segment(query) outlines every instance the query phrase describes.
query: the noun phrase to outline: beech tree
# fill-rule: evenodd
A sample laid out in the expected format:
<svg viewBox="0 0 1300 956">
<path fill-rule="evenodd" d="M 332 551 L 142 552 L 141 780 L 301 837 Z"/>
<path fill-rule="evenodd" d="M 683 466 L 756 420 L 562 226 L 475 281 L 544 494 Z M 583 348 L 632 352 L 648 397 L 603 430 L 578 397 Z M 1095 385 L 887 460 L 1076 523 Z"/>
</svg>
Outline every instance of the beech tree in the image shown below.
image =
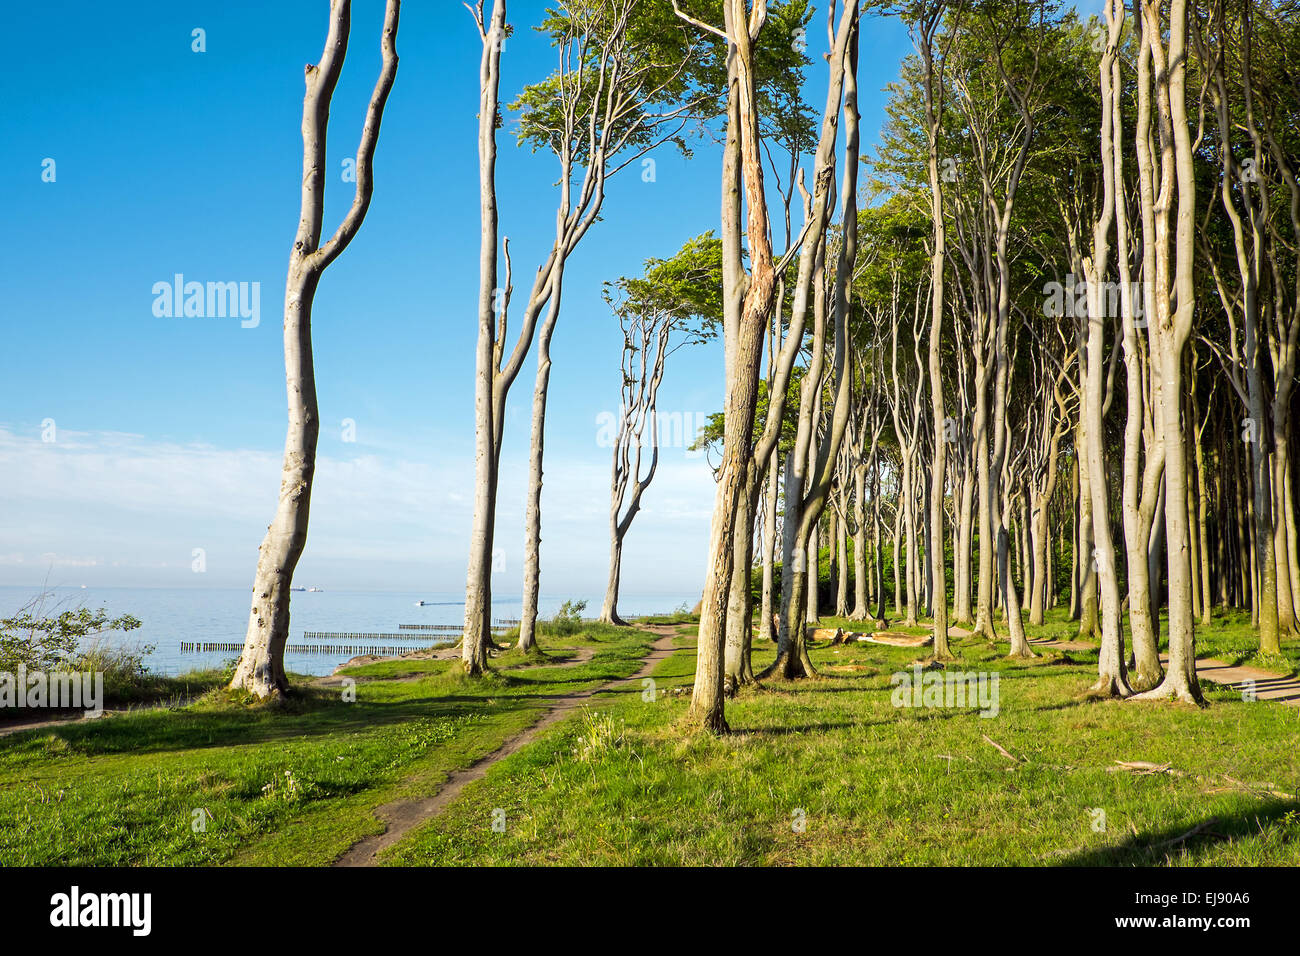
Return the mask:
<svg viewBox="0 0 1300 956">
<path fill-rule="evenodd" d="M 534 643 L 540 568 L 540 503 L 546 403 L 551 369 L 550 344 L 559 315 L 566 262 L 602 212 L 608 179 L 662 143 L 673 141 L 685 149 L 680 133 L 704 95 L 698 91 L 709 62 L 661 0 L 568 0 L 549 13 L 540 29 L 550 35 L 561 56 L 559 70 L 544 82 L 526 88 L 513 106 L 520 112 L 520 141 L 553 151 L 560 166 L 555 238 L 529 289 L 519 331 L 507 355 L 509 311 L 514 290 L 508 238 L 498 247 L 498 218 L 495 180 L 501 51 L 508 34 L 505 0 L 494 0 L 490 17 L 485 19 L 484 0 L 472 9 L 482 42 L 479 129 L 481 230 L 479 325 L 475 379 L 475 496 L 468 565 L 462 660 L 466 673 L 477 676 L 486 668 L 491 628 L 491 578 L 498 480 L 507 396 L 541 327 L 532 415 L 529 492 L 526 506 L 525 583 L 519 648 L 526 653 Z M 498 258 L 504 258 L 505 282 L 498 286 Z"/>
<path fill-rule="evenodd" d="M 660 452 L 657 400 L 668 356 L 682 346 L 709 340 L 720 306 L 720 243 L 710 233 L 689 241 L 671 260 L 649 260 L 644 278 L 623 278 L 605 288 L 605 299 L 623 330 L 620 402 L 612 455 L 610 512 L 609 517 L 611 544 L 608 578 L 600 621 L 623 626 L 617 607 L 624 540 L 641 506 L 641 501 L 657 470 Z M 648 445 L 650 462 L 642 473 L 642 452 Z"/>
<path fill-rule="evenodd" d="M 792 248 L 778 264 L 773 255 L 761 152 L 758 62 L 758 44 L 768 17 L 768 3 L 757 0 L 723 0 L 723 26 L 711 24 L 686 11 L 674 0 L 674 9 L 687 22 L 727 43 L 727 120 L 722 167 L 723 342 L 725 358 L 724 441 L 712 522 L 698 645 L 696 673 L 688 724 L 715 732 L 725 732 L 724 695 L 726 633 L 737 542 L 748 542 L 748 534 L 736 535 L 738 522 L 748 517 L 755 451 L 751 444 L 765 331 L 778 293 L 778 279 L 790 262 Z M 828 122 L 833 129 L 839 100 L 839 79 L 851 16 L 846 10 L 831 59 L 834 110 Z M 818 173 L 811 204 L 812 215 L 824 221 L 829 179 Z M 788 369 L 803 332 L 788 335 L 780 365 Z M 750 268 L 746 273 L 742 250 L 742 193 Z M 763 442 L 775 446 L 781 415 L 771 421 L 772 437 L 764 433 Z M 785 379 L 779 378 L 770 394 L 780 401 L 785 393 Z M 801 242 L 819 231 L 806 223 Z M 786 49 L 794 48 L 786 34 Z"/>
<path fill-rule="evenodd" d="M 356 155 L 356 183 L 352 205 L 331 237 L 322 243 L 327 134 L 331 100 L 344 63 L 350 32 L 350 0 L 330 0 L 328 33 L 319 63 L 306 66 L 302 127 L 303 153 L 300 217 L 290 255 L 284 305 L 284 343 L 288 408 L 288 423 L 277 511 L 260 548 L 245 644 L 229 686 L 263 698 L 284 693 L 289 687 L 282 660 L 289 633 L 292 576 L 306 543 L 319 430 L 319 417 L 312 352 L 311 321 L 313 303 L 322 274 L 353 240 L 366 216 L 373 193 L 373 159 L 385 107 L 395 79 L 398 61 L 395 47 L 401 0 L 387 0 L 381 38 L 382 66 L 369 102 Z"/>
<path fill-rule="evenodd" d="M 561 198 L 557 220 L 581 215 L 584 221 L 594 221 L 602 208 L 608 179 L 662 145 L 672 143 L 689 156 L 682 132 L 688 122 L 706 115 L 717 96 L 711 51 L 705 43 L 697 45 L 663 0 L 565 0 L 538 29 L 549 34 L 560 53 L 560 68 L 546 82 L 528 87 L 513 106 L 520 111 L 520 142 L 552 149 L 561 166 Z M 519 649 L 527 653 L 534 645 L 540 584 L 541 502 L 546 405 L 552 366 L 550 348 L 559 315 L 565 263 L 583 231 L 575 231 L 566 242 L 557 241 L 549 305 L 538 334 L 536 379 L 533 398 L 525 526 L 524 577 Z M 569 186 L 579 163 L 585 167 L 576 203 Z"/>
</svg>

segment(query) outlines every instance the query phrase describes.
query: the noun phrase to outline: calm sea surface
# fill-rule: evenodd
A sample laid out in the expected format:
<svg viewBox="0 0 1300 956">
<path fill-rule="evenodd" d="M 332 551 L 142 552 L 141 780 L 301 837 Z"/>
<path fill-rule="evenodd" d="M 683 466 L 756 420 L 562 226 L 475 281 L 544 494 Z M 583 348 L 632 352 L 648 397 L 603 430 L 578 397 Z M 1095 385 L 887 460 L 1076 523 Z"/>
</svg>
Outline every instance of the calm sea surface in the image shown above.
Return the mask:
<svg viewBox="0 0 1300 956">
<path fill-rule="evenodd" d="M 132 646 L 153 645 L 153 650 L 146 658 L 147 666 L 157 673 L 172 675 L 220 665 L 238 656 L 238 652 L 182 652 L 181 643 L 243 643 L 252 595 L 248 589 L 193 588 L 90 588 L 52 587 L 47 612 L 81 606 L 106 608 L 112 617 L 129 614 L 141 620 L 143 626 L 127 635 L 108 635 L 105 641 Z M 401 624 L 463 624 L 464 594 L 428 592 L 324 591 L 293 593 L 289 644 L 304 643 L 303 631 L 327 631 L 395 634 Z M 628 594 L 620 599 L 620 611 L 625 614 L 668 613 L 683 604 L 694 607 L 700 594 L 659 593 L 655 594 Z M 353 654 L 286 654 L 286 667 L 292 672 L 316 675 L 327 674 Z M 41 588 L 0 587 L 0 617 L 8 617 L 39 593 Z M 494 597 L 493 619 L 518 619 L 520 612 L 520 599 Z M 411 647 L 459 638 L 459 634 L 411 633 Z M 553 616 L 563 599 L 541 599 L 539 611 L 542 617 Z M 588 600 L 585 616 L 598 614 L 602 595 L 577 595 Z"/>
</svg>

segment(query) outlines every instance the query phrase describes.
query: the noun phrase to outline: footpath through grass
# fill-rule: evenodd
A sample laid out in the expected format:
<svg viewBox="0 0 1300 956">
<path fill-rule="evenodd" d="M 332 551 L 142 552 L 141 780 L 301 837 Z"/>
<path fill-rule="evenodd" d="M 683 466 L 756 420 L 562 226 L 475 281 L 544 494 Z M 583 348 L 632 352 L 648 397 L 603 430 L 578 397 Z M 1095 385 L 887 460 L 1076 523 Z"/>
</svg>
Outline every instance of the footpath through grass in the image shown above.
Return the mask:
<svg viewBox="0 0 1300 956">
<path fill-rule="evenodd" d="M 591 624 L 574 636 L 541 635 L 542 645 L 555 659 L 527 662 L 508 652 L 492 662 L 498 673 L 472 682 L 459 674 L 457 661 L 393 661 L 355 668 L 346 673 L 357 679 L 356 702 L 346 703 L 340 688 L 311 687 L 298 677 L 295 697 L 281 706 L 249 705 L 217 689 L 190 706 L 142 711 L 0 737 L 0 865 L 328 864 L 362 836 L 382 830 L 370 811 L 390 799 L 432 794 L 450 772 L 470 764 L 540 718 L 549 698 L 633 674 L 651 642 L 647 634 Z M 589 662 L 559 667 L 583 645 L 595 648 Z"/>
</svg>

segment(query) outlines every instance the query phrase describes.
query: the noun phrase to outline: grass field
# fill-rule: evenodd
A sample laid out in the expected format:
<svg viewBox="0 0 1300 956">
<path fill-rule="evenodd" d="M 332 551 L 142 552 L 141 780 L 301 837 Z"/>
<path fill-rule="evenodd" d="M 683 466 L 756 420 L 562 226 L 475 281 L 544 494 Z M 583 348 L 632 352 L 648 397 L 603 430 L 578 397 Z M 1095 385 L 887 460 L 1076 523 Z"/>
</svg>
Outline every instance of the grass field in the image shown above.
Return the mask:
<svg viewBox="0 0 1300 956">
<path fill-rule="evenodd" d="M 581 645 L 593 645 L 596 655 L 586 664 L 505 669 L 472 685 L 457 674 L 455 661 L 381 662 L 349 671 L 359 680 L 355 703 L 344 703 L 340 689 L 304 687 L 287 706 L 250 706 L 217 689 L 187 708 L 147 710 L 0 738 L 0 861 L 1 865 L 252 864 L 326 864 L 358 839 L 381 828 L 369 811 L 389 799 L 434 792 L 448 773 L 495 749 L 507 737 L 538 719 L 545 696 L 590 687 L 634 672 L 650 641 L 639 632 L 594 626 L 578 637 L 543 639 L 559 665 Z M 501 669 L 519 663 L 507 654 L 494 662 Z"/>
<path fill-rule="evenodd" d="M 863 643 L 812 650 L 821 679 L 746 690 L 727 706 L 733 735 L 684 737 L 680 731 L 694 665 L 693 626 L 683 623 L 676 653 L 658 666 L 652 689 L 630 684 L 599 695 L 473 783 L 442 815 L 417 828 L 380 859 L 387 864 L 746 864 L 1191 864 L 1300 865 L 1300 710 L 1206 686 L 1210 707 L 1095 701 L 1083 694 L 1095 678 L 1096 652 L 1078 651 L 1013 662 L 982 640 L 956 641 L 960 670 L 998 676 L 998 715 L 984 718 L 976 707 L 895 707 L 891 674 L 908 670 L 926 651 Z M 183 709 L 150 711 L 0 739 L 0 864 L 325 864 L 379 825 L 370 811 L 387 800 L 433 793 L 449 771 L 467 765 L 537 719 L 546 696 L 589 688 L 632 674 L 652 639 L 642 632 L 592 626 L 571 637 L 542 636 L 557 661 L 509 669 L 473 683 L 455 674 L 453 662 L 387 662 L 356 669 L 358 702 L 344 704 L 337 689 L 308 689 L 286 708 L 250 707 L 218 691 Z M 1232 648 L 1240 622 L 1222 621 L 1200 635 L 1200 647 Z M 1065 636 L 1072 626 L 1057 615 L 1030 636 Z M 588 663 L 554 667 L 583 645 L 596 651 Z M 771 644 L 758 642 L 755 669 L 772 659 Z"/>
</svg>

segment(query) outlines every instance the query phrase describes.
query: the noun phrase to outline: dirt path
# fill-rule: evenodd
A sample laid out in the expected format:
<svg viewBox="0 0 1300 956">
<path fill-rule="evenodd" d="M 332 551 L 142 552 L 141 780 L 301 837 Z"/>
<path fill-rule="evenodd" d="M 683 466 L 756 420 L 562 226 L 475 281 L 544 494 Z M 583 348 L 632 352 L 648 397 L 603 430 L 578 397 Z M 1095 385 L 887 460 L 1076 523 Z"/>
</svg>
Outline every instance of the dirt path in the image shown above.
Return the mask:
<svg viewBox="0 0 1300 956">
<path fill-rule="evenodd" d="M 1089 642 L 1073 640 L 1037 640 L 1029 639 L 1030 648 L 1040 648 L 1065 651 L 1077 651 L 1098 650 L 1098 644 Z"/>
<path fill-rule="evenodd" d="M 7 722 L 0 728 L 0 737 L 7 736 L 33 730 L 83 723 L 110 716 L 114 714 L 126 713 L 129 711 L 114 711 L 104 710 L 99 717 L 88 717 L 82 716 L 44 719 L 22 720 Z"/>
<path fill-rule="evenodd" d="M 491 767 L 531 742 L 544 730 L 574 710 L 584 701 L 599 693 L 649 676 L 655 665 L 673 653 L 676 630 L 673 625 L 655 625 L 641 628 L 657 636 L 651 650 L 636 673 L 628 678 L 612 681 L 588 690 L 555 696 L 540 720 L 507 740 L 497 749 L 464 769 L 451 773 L 437 793 L 420 799 L 393 801 L 375 808 L 373 813 L 387 824 L 384 832 L 366 838 L 355 844 L 335 862 L 335 866 L 362 867 L 375 865 L 378 853 L 399 841 L 414 828 L 442 812 L 467 785 L 484 777 Z"/>
<path fill-rule="evenodd" d="M 1288 706 L 1300 707 L 1300 679 L 1293 677 L 1285 677 L 1253 667 L 1243 666 L 1234 666 L 1222 661 L 1206 658 L 1197 660 L 1197 675 L 1199 679 L 1231 687 L 1238 690 L 1245 690 L 1253 680 L 1255 695 L 1258 700 L 1273 700 Z M 1168 656 L 1161 653 L 1161 664 L 1167 664 Z"/>
<path fill-rule="evenodd" d="M 36 730 L 90 722 L 111 717 L 147 711 L 185 707 L 199 699 L 197 696 L 137 705 L 133 707 L 113 709 L 106 708 L 96 715 L 53 717 L 34 717 L 30 719 L 20 719 L 0 725 L 0 737 Z"/>
<path fill-rule="evenodd" d="M 1276 701 L 1288 706 L 1300 707 L 1300 678 L 1283 676 L 1257 668 L 1246 666 L 1235 666 L 1214 658 L 1199 658 L 1196 667 L 1198 679 L 1244 691 L 1253 683 L 1256 699 Z M 1082 641 L 1030 641 L 1032 647 L 1056 650 L 1097 650 L 1098 644 Z M 1168 664 L 1168 654 L 1160 653 L 1160 660 L 1163 665 Z"/>
</svg>

